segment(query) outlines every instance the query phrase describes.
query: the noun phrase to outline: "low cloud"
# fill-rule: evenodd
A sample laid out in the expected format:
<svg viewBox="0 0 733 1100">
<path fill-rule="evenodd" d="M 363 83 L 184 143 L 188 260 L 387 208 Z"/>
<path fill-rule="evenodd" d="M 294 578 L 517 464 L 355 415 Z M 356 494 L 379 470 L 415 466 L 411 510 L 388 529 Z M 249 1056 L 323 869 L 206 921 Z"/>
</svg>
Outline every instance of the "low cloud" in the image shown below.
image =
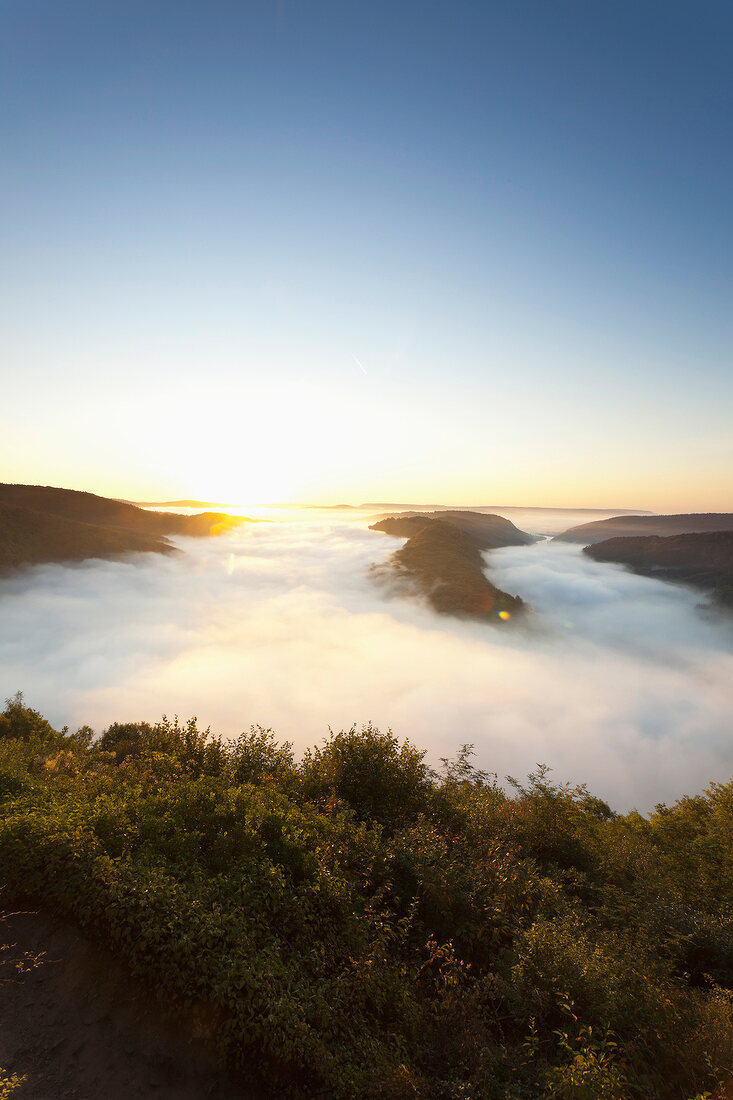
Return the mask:
<svg viewBox="0 0 733 1100">
<path fill-rule="evenodd" d="M 180 540 L 185 553 L 173 559 L 146 554 L 124 563 L 94 561 L 71 567 L 42 566 L 0 582 L 0 689 L 6 696 L 23 689 L 27 701 L 58 725 L 90 724 L 99 731 L 112 721 L 194 714 L 214 731 L 233 736 L 254 722 L 271 727 L 300 750 L 323 739 L 328 730 L 371 721 L 427 748 L 433 764 L 466 742 L 474 742 L 480 767 L 522 776 L 539 761 L 552 765 L 554 777 L 584 783 L 616 807 L 648 809 L 657 801 L 673 799 L 733 774 L 733 627 L 701 614 L 699 594 L 589 560 L 574 546 L 554 542 L 493 552 L 488 559 L 494 582 L 526 599 L 535 609 L 527 624 L 506 630 L 436 616 L 421 600 L 392 597 L 369 578 L 368 565 L 385 560 L 400 543 L 354 523 L 258 524 L 212 541 Z"/>
</svg>

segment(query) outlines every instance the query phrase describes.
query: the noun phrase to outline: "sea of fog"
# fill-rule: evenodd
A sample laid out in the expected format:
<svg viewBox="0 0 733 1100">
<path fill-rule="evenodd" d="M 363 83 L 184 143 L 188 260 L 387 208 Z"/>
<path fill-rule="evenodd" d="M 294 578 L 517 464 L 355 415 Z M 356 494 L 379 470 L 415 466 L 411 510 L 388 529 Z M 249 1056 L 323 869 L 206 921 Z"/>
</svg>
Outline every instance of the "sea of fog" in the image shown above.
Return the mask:
<svg viewBox="0 0 733 1100">
<path fill-rule="evenodd" d="M 419 599 L 392 596 L 369 577 L 369 565 L 385 561 L 401 542 L 367 529 L 365 517 L 343 518 L 318 512 L 294 522 L 261 522 L 211 540 L 181 539 L 179 556 L 138 555 L 124 562 L 91 561 L 76 566 L 39 566 L 0 581 L 0 692 L 4 698 L 19 691 L 56 726 L 89 724 L 99 732 L 111 722 L 193 715 L 216 732 L 231 736 L 256 723 L 270 728 L 300 751 L 335 730 L 370 721 L 426 748 L 434 764 L 466 742 L 475 744 L 477 764 L 499 775 L 523 776 L 540 761 L 551 765 L 555 779 L 583 783 L 618 809 L 646 809 L 733 776 L 733 625 L 700 610 L 703 598 L 692 590 L 633 575 L 616 566 L 593 562 L 577 546 L 551 541 L 487 554 L 489 575 L 503 589 L 521 595 L 534 609 L 524 625 L 491 626 L 438 616 Z M 548 531 L 548 516 L 539 524 L 524 516 L 527 528 Z M 566 514 L 554 530 L 570 525 Z"/>
</svg>

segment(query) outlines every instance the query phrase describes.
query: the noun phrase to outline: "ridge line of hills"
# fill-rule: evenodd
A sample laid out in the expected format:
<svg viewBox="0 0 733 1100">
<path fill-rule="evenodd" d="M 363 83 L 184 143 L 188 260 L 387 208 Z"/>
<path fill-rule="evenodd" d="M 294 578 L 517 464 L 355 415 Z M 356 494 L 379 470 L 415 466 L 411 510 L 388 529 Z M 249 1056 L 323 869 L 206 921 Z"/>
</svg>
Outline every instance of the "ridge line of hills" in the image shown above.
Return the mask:
<svg viewBox="0 0 733 1100">
<path fill-rule="evenodd" d="M 554 513 L 569 512 L 575 514 L 607 514 L 611 512 L 617 515 L 654 515 L 651 511 L 640 509 L 623 509 L 576 507 L 557 507 L 510 505 L 468 505 L 418 504 L 402 502 L 367 502 L 357 505 L 346 504 L 328 505 L 293 505 L 310 509 L 344 509 L 371 511 L 383 510 L 386 515 L 411 511 L 421 514 L 437 511 L 469 511 L 485 514 L 500 514 L 504 511 L 523 512 Z"/>
<path fill-rule="evenodd" d="M 538 538 L 522 531 L 504 517 L 460 509 L 428 512 L 408 511 L 382 517 L 369 528 L 407 540 L 385 565 L 373 568 L 378 579 L 404 581 L 404 586 L 424 596 L 437 612 L 492 621 L 506 620 L 526 607 L 520 596 L 512 596 L 493 585 L 486 575 L 482 552 L 505 546 L 529 545 Z M 719 606 L 733 606 L 733 513 L 693 513 L 664 516 L 619 516 L 574 527 L 556 537 L 556 541 L 585 542 L 584 552 L 597 561 L 620 563 L 635 572 L 664 580 L 681 582 L 708 591 Z M 628 530 L 647 533 L 627 535 Z"/>
<path fill-rule="evenodd" d="M 597 561 L 621 564 L 639 574 L 663 580 L 680 582 L 709 591 L 718 604 L 733 607 L 733 529 L 666 536 L 615 537 L 584 547 L 584 553 Z"/>
<path fill-rule="evenodd" d="M 121 498 L 112 498 L 120 503 L 129 504 L 136 507 L 148 509 L 175 507 L 206 508 L 217 508 L 238 507 L 238 505 L 234 505 L 229 502 L 218 502 L 189 499 L 183 499 L 163 501 L 134 501 Z"/>
<path fill-rule="evenodd" d="M 642 515 L 618 516 L 574 526 L 556 536 L 559 541 L 578 542 L 591 544 L 613 537 L 632 537 L 646 535 L 662 536 L 733 530 L 733 513 L 683 513 L 664 515 Z"/>
<path fill-rule="evenodd" d="M 0 574 L 27 565 L 85 560 L 91 558 L 118 559 L 132 553 L 148 552 L 168 554 L 178 552 L 167 536 L 208 537 L 251 521 L 244 517 L 236 517 L 223 513 L 205 512 L 190 516 L 171 513 L 150 512 L 131 504 L 85 492 L 55 487 L 0 483 Z"/>
<path fill-rule="evenodd" d="M 638 574 L 689 585 L 707 592 L 718 607 L 733 607 L 733 513 L 689 513 L 663 516 L 618 517 L 576 526 L 556 537 L 560 541 L 584 543 L 583 553 L 597 561 L 620 564 Z"/>
</svg>

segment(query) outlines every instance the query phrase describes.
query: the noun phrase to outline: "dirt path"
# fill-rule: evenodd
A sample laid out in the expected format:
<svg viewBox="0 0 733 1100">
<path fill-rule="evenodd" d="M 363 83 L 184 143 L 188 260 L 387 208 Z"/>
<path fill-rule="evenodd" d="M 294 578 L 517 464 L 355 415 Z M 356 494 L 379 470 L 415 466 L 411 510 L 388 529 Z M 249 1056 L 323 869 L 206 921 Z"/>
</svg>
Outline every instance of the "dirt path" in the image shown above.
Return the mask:
<svg viewBox="0 0 733 1100">
<path fill-rule="evenodd" d="M 139 986 L 112 958 L 68 924 L 42 911 L 0 915 L 0 945 L 14 945 L 0 953 L 0 1066 L 7 1073 L 27 1075 L 27 1081 L 12 1094 L 12 1100 L 115 1100 L 149 1096 L 167 1100 L 254 1100 L 254 1094 L 222 1072 L 202 1039 L 194 1035 L 192 1026 L 165 1019 L 160 1004 Z M 40 966 L 27 961 L 25 974 L 14 968 L 18 960 L 44 952 Z"/>
</svg>

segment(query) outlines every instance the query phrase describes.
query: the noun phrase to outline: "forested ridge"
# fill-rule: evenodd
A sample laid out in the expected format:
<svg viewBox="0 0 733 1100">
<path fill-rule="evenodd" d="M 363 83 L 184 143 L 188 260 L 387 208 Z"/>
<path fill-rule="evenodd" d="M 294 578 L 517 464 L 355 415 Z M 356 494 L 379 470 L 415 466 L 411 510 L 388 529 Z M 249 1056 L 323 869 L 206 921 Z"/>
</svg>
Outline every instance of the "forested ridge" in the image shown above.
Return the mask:
<svg viewBox="0 0 733 1100">
<path fill-rule="evenodd" d="M 652 536 L 611 538 L 585 547 L 583 552 L 596 560 L 621 563 L 636 572 L 666 580 L 683 582 L 707 590 L 718 604 L 733 606 L 733 529 L 713 532 L 693 533 L 664 537 Z"/>
<path fill-rule="evenodd" d="M 44 486 L 0 483 L 0 575 L 25 566 L 61 562 L 76 562 L 94 558 L 120 559 L 132 553 L 150 552 L 168 554 L 177 552 L 167 536 L 205 537 L 220 534 L 252 521 L 246 517 L 209 512 L 192 515 L 148 511 L 128 503 L 80 491 Z"/>
<path fill-rule="evenodd" d="M 415 516 L 399 522 L 396 528 L 374 525 L 373 529 L 381 529 L 394 534 L 408 534 L 407 541 L 386 563 L 372 567 L 372 576 L 379 581 L 394 584 L 408 592 L 415 592 L 426 598 L 437 612 L 494 623 L 500 622 L 524 611 L 525 606 L 521 598 L 502 591 L 489 580 L 485 572 L 486 565 L 480 549 L 486 545 L 486 539 L 451 522 L 417 518 L 417 528 L 412 528 Z M 485 517 L 490 521 L 499 517 Z"/>
<path fill-rule="evenodd" d="M 97 738 L 89 728 L 57 731 L 17 695 L 0 716 L 0 902 L 6 907 L 32 900 L 72 920 L 109 948 L 166 1001 L 185 1011 L 207 1010 L 213 1043 L 227 1064 L 269 1095 L 298 1097 L 579 1098 L 690 1098 L 711 1094 L 731 1073 L 733 962 L 733 781 L 644 815 L 616 813 L 584 788 L 555 783 L 546 767 L 504 790 L 492 775 L 474 768 L 469 745 L 434 772 L 416 746 L 368 726 L 335 733 L 296 762 L 291 746 L 258 726 L 228 742 L 198 728 L 196 720 L 114 723 Z"/>
<path fill-rule="evenodd" d="M 572 527 L 556 537 L 562 541 L 579 542 L 587 545 L 607 540 L 611 538 L 652 536 L 663 537 L 687 534 L 726 531 L 733 530 L 733 513 L 690 513 L 684 514 L 656 515 L 652 514 L 632 515 L 627 514 L 600 520 L 596 520 Z"/>
</svg>

